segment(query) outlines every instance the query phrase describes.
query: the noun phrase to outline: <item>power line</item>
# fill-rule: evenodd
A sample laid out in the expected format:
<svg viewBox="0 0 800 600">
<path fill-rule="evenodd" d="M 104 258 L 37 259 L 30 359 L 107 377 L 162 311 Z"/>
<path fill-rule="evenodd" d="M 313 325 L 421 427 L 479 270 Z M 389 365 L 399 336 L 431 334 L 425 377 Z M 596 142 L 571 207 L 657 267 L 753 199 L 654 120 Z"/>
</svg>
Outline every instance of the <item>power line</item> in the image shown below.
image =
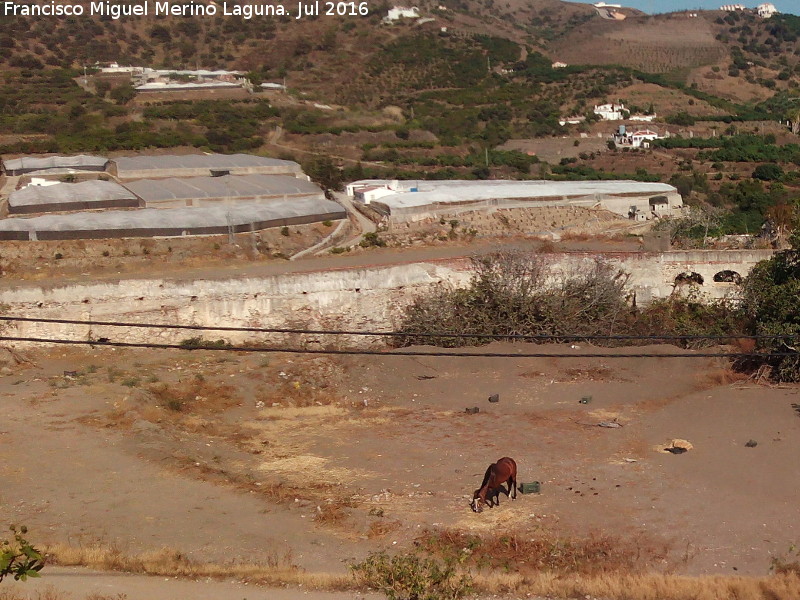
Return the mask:
<svg viewBox="0 0 800 600">
<path fill-rule="evenodd" d="M 716 353 L 704 352 L 670 353 L 626 353 L 622 354 L 600 353 L 548 353 L 474 352 L 399 350 L 384 351 L 360 349 L 345 349 L 341 350 L 329 349 L 299 348 L 273 346 L 193 345 L 150 343 L 124 342 L 85 340 L 76 340 L 53 338 L 0 336 L 0 341 L 9 341 L 73 345 L 81 345 L 132 348 L 199 350 L 243 352 L 336 355 L 409 356 L 503 358 L 729 358 L 734 359 L 797 356 L 797 352 L 743 353 Z"/>
<path fill-rule="evenodd" d="M 737 334 L 719 335 L 636 335 L 554 334 L 496 334 L 435 332 L 326 330 L 283 328 L 216 326 L 144 323 L 90 320 L 61 319 L 0 315 L 0 321 L 14 321 L 40 323 L 69 324 L 93 326 L 125 327 L 201 331 L 218 331 L 312 335 L 336 335 L 419 338 L 479 339 L 527 341 L 575 341 L 594 340 L 607 341 L 660 340 L 722 340 L 739 339 L 762 340 L 791 340 L 800 338 L 800 334 L 772 335 L 741 335 Z"/>
</svg>

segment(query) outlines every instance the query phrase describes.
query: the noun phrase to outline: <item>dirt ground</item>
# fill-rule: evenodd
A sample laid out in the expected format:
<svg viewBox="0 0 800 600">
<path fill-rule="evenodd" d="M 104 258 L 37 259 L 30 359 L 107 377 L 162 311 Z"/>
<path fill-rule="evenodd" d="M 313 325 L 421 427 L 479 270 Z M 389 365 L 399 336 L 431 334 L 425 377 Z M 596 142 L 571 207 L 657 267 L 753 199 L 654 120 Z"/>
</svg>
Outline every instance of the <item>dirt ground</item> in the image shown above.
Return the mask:
<svg viewBox="0 0 800 600">
<path fill-rule="evenodd" d="M 599 358 L 307 357 L 281 354 L 94 349 L 24 351 L 25 363 L 4 352 L 0 390 L 1 503 L 5 520 L 27 524 L 36 543 L 107 544 L 128 553 L 171 547 L 198 561 L 283 561 L 317 572 L 345 572 L 347 563 L 379 548 L 406 548 L 426 528 L 448 528 L 485 534 L 498 531 L 584 536 L 595 532 L 666 553 L 653 568 L 688 574 L 767 574 L 771 556 L 783 555 L 799 539 L 800 421 L 796 406 L 798 387 L 761 386 L 732 374 L 718 359 L 691 358 Z M 541 481 L 541 494 L 524 495 L 475 515 L 467 505 L 488 464 L 507 454 L 518 461 L 520 482 Z M 494 344 L 481 350 L 575 354 L 588 347 Z M 609 350 L 612 354 L 676 352 L 671 346 Z M 693 448 L 680 455 L 663 451 L 675 439 L 689 440 Z"/>
</svg>

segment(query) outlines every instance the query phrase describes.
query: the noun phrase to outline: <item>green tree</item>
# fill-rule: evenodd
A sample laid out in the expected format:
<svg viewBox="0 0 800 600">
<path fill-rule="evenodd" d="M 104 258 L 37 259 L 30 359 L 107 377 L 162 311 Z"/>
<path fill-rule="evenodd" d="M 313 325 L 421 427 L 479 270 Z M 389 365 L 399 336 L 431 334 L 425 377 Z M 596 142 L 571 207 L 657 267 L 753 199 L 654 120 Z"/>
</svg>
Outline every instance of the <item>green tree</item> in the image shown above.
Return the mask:
<svg viewBox="0 0 800 600">
<path fill-rule="evenodd" d="M 767 352 L 780 353 L 784 355 L 766 357 L 765 362 L 774 368 L 773 373 L 777 379 L 785 381 L 800 381 L 800 352 L 798 348 L 798 338 L 800 338 L 800 255 L 796 245 L 800 240 L 797 236 L 793 236 L 794 249 L 778 253 L 768 260 L 758 263 L 743 282 L 742 308 L 752 324 L 752 330 L 757 335 L 786 336 L 788 337 L 760 340 L 758 349 Z"/>
<path fill-rule="evenodd" d="M 132 100 L 136 94 L 134 87 L 130 84 L 125 84 L 111 89 L 110 96 L 113 100 L 120 104 L 126 104 Z"/>
<path fill-rule="evenodd" d="M 306 161 L 303 165 L 304 172 L 315 182 L 326 190 L 331 190 L 338 191 L 342 189 L 342 170 L 336 165 L 330 157 L 324 156 L 317 156 Z"/>
<path fill-rule="evenodd" d="M 757 166 L 753 172 L 752 178 L 764 181 L 769 181 L 781 179 L 784 174 L 784 172 L 780 165 L 772 163 L 765 163 Z"/>
<path fill-rule="evenodd" d="M 33 547 L 24 537 L 27 533 L 27 528 L 23 526 L 18 530 L 13 524 L 10 528 L 13 535 L 12 539 L 0 541 L 0 583 L 6 576 L 12 576 L 16 580 L 24 581 L 29 577 L 39 577 L 39 572 L 44 566 L 44 559 L 40 552 Z"/>
</svg>

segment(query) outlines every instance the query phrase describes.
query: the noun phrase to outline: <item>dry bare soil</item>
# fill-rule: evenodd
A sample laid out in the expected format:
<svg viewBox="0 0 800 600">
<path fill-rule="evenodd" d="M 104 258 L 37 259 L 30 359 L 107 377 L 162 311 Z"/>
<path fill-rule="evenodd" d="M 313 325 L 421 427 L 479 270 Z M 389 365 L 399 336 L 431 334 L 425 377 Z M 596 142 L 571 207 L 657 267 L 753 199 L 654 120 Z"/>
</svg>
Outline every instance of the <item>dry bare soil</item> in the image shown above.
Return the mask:
<svg viewBox="0 0 800 600">
<path fill-rule="evenodd" d="M 102 544 L 121 555 L 171 548 L 196 561 L 229 564 L 244 561 L 297 566 L 317 573 L 344 573 L 348 560 L 363 558 L 371 550 L 409 548 L 423 531 L 431 529 L 479 534 L 516 533 L 520 538 L 608 536 L 620 547 L 635 548 L 654 571 L 684 574 L 767 575 L 771 556 L 784 554 L 800 537 L 797 492 L 800 487 L 800 417 L 796 409 L 798 387 L 762 386 L 733 374 L 715 358 L 640 358 L 620 356 L 641 350 L 656 354 L 678 351 L 667 345 L 611 350 L 612 358 L 459 358 L 426 356 L 316 357 L 282 354 L 94 349 L 62 349 L 4 354 L 0 390 L 0 502 L 5 520 L 28 524 L 34 542 L 87 548 Z M 476 515 L 467 505 L 488 464 L 507 454 L 518 461 L 520 482 L 542 481 L 542 494 L 524 495 Z M 588 347 L 495 344 L 473 351 L 577 353 Z M 676 438 L 690 441 L 692 449 L 679 455 L 663 451 Z"/>
</svg>

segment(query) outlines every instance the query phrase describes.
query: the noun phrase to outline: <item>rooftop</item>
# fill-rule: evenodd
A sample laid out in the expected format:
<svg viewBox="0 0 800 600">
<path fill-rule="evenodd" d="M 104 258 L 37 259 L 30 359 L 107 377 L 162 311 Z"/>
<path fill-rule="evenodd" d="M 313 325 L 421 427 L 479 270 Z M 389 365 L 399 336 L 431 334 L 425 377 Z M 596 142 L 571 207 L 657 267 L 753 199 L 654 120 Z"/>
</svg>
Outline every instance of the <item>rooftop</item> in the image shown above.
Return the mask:
<svg viewBox="0 0 800 600">
<path fill-rule="evenodd" d="M 145 201 L 161 201 L 175 199 L 233 197 L 248 197 L 294 195 L 308 195 L 321 194 L 322 190 L 316 185 L 308 181 L 290 176 L 256 174 L 252 175 L 209 177 L 173 178 L 153 180 L 145 179 L 126 183 L 126 187 Z"/>
<path fill-rule="evenodd" d="M 9 207 L 16 207 L 40 205 L 52 205 L 81 202 L 89 203 L 94 201 L 123 200 L 136 200 L 135 195 L 120 185 L 109 181 L 92 180 L 79 183 L 61 183 L 50 186 L 40 186 L 32 185 L 11 193 L 9 197 Z"/>
<path fill-rule="evenodd" d="M 74 214 L 47 215 L 28 218 L 10 218 L 0 220 L 0 231 L 75 231 L 98 230 L 125 230 L 178 228 L 191 229 L 209 227 L 246 225 L 250 223 L 345 211 L 338 203 L 324 199 L 309 199 L 303 198 L 286 201 L 192 208 L 121 210 Z"/>
<path fill-rule="evenodd" d="M 394 182 L 387 180 L 363 180 L 370 185 L 393 185 L 398 193 L 381 197 L 379 203 L 396 208 L 422 206 L 437 203 L 463 202 L 503 198 L 536 199 L 600 197 L 618 195 L 639 194 L 643 195 L 676 192 L 676 188 L 667 184 L 621 180 L 609 181 L 508 181 L 504 180 L 476 181 L 455 180 L 445 181 L 430 181 L 418 180 Z M 416 186 L 417 192 L 407 191 Z"/>
<path fill-rule="evenodd" d="M 129 157 L 121 157 L 114 159 L 119 170 L 160 170 L 174 168 L 197 168 L 220 169 L 243 167 L 276 166 L 284 166 L 299 170 L 299 165 L 292 161 L 283 160 L 257 156 L 248 154 L 190 154 L 188 155 L 135 156 Z"/>
<path fill-rule="evenodd" d="M 34 157 L 28 156 L 4 161 L 4 166 L 6 170 L 18 170 L 22 169 L 33 170 L 39 170 L 59 168 L 104 167 L 108 160 L 107 158 L 87 155 L 79 155 L 75 156 L 64 156 Z"/>
</svg>

